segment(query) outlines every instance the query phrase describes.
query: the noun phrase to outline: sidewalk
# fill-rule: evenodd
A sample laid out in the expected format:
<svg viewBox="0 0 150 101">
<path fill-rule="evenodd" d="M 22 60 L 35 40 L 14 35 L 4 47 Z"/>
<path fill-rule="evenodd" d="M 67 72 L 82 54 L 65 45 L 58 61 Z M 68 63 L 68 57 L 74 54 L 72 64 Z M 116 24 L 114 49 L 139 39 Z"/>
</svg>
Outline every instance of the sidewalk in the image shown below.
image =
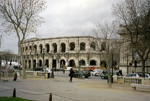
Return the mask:
<svg viewBox="0 0 150 101">
<path fill-rule="evenodd" d="M 49 95 L 51 92 L 53 95 L 53 101 L 147 101 L 150 99 L 149 92 L 145 92 L 135 91 L 132 90 L 130 85 L 124 84 L 114 84 L 113 83 L 112 88 L 108 88 L 108 85 L 106 80 L 105 80 L 102 82 L 98 80 L 88 79 L 81 79 L 73 78 L 73 82 L 71 84 L 69 81 L 69 77 L 55 77 L 54 79 L 36 78 L 21 79 L 21 81 L 19 82 L 15 82 L 14 83 L 13 78 L 8 78 L 9 80 L 9 82 L 0 82 L 0 87 L 1 91 L 0 92 L 0 96 L 12 96 L 12 92 L 13 88 L 16 88 L 17 90 L 17 97 L 20 97 L 34 100 L 41 101 L 48 101 Z M 2 90 L 6 90 L 5 92 L 1 92 Z"/>
</svg>

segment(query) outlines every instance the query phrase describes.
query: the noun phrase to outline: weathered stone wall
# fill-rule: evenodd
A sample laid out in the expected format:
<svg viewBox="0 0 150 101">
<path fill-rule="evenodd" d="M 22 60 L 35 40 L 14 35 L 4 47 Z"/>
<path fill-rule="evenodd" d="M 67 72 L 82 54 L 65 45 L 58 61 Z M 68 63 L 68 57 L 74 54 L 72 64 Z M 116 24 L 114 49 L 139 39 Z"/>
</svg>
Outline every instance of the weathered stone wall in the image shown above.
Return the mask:
<svg viewBox="0 0 150 101">
<path fill-rule="evenodd" d="M 26 68 L 34 68 L 38 66 L 43 66 L 43 61 L 44 59 L 44 64 L 46 63 L 47 67 L 52 68 L 52 67 L 56 67 L 57 68 L 70 66 L 75 67 L 79 67 L 79 62 L 81 61 L 82 63 L 81 62 L 80 66 L 96 66 L 100 67 L 101 63 L 101 61 L 105 61 L 103 56 L 104 51 L 102 52 L 101 53 L 96 44 L 97 39 L 93 37 L 89 36 L 82 36 L 78 37 L 58 37 L 54 38 L 36 39 L 30 39 L 25 41 L 22 46 L 23 50 L 24 59 L 25 59 Z M 71 43 L 75 44 L 74 45 L 74 50 L 70 49 L 73 45 Z M 48 46 L 49 44 L 49 49 L 47 52 Z M 57 45 L 57 49 L 55 47 L 53 47 Z M 99 46 L 101 45 L 99 41 Z M 81 48 L 82 44 L 84 44 L 83 47 L 82 46 Z M 43 49 L 45 49 L 44 51 L 43 53 Z M 103 42 L 103 40 L 100 41 Z M 57 51 L 56 53 L 56 49 Z M 47 63 L 45 62 L 47 61 Z M 65 51 L 62 51 L 63 50 Z M 116 60 L 117 62 L 117 59 Z"/>
</svg>

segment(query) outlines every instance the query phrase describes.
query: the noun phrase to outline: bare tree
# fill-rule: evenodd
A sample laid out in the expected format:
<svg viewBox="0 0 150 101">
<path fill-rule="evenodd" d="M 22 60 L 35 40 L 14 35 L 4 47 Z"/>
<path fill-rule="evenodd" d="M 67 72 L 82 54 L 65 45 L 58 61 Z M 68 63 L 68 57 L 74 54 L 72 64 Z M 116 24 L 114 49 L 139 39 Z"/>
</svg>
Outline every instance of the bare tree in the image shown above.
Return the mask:
<svg viewBox="0 0 150 101">
<path fill-rule="evenodd" d="M 106 23 L 102 24 L 102 23 L 97 24 L 95 31 L 94 29 L 95 35 L 95 36 L 97 39 L 97 45 L 98 49 L 100 52 L 101 54 L 102 52 L 103 57 L 105 60 L 107 64 L 108 75 L 108 79 L 109 87 L 113 86 L 111 84 L 111 78 L 112 80 L 111 76 L 110 69 L 112 66 L 113 61 L 112 58 L 113 54 L 115 54 L 115 52 L 119 50 L 119 43 L 118 41 L 119 37 L 116 32 L 117 30 L 117 23 L 116 25 L 113 21 L 111 24 Z"/>
<path fill-rule="evenodd" d="M 4 30 L 5 32 L 10 34 L 10 33 L 14 34 L 15 33 L 18 39 L 18 45 L 19 51 L 21 62 L 23 66 L 23 74 L 24 72 L 23 78 L 26 78 L 25 75 L 24 61 L 23 54 L 22 46 L 21 46 L 27 35 L 32 33 L 35 32 L 36 32 L 36 27 L 42 23 L 42 19 L 39 15 L 39 13 L 43 11 L 45 8 L 45 4 L 47 3 L 43 0 L 1 0 L 0 3 L 0 18 L 3 23 L 2 23 L 5 30 Z"/>
<path fill-rule="evenodd" d="M 137 52 L 139 57 L 140 57 L 142 64 L 142 74 L 144 78 L 145 76 L 145 62 L 148 58 L 148 56 L 150 52 L 150 18 L 150 0 L 125 0 L 124 2 L 120 3 L 117 4 L 113 6 L 113 12 L 116 17 L 120 19 L 120 22 L 123 26 L 125 28 L 124 35 L 128 36 L 127 40 L 129 40 L 131 48 L 133 49 L 136 54 Z"/>
<path fill-rule="evenodd" d="M 12 52 L 9 50 L 7 50 L 7 52 L 6 50 L 2 56 L 2 60 L 3 60 L 7 63 L 4 65 L 9 65 L 8 62 L 9 61 L 10 63 L 11 59 L 10 57 L 12 57 Z"/>
</svg>

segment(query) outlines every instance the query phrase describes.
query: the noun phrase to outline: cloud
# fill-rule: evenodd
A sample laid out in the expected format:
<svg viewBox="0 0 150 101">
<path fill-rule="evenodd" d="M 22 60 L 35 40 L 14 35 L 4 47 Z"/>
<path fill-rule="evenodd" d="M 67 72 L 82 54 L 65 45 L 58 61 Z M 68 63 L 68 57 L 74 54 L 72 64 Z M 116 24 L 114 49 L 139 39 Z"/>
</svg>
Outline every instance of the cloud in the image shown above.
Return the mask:
<svg viewBox="0 0 150 101">
<path fill-rule="evenodd" d="M 38 30 L 37 32 L 39 37 L 44 38 L 50 37 L 67 36 L 72 36 L 87 35 L 92 34 L 92 30 L 98 22 L 111 21 L 113 18 L 111 14 L 111 12 L 112 4 L 117 2 L 121 0 L 46 0 L 47 2 L 47 6 L 46 10 L 41 13 L 41 15 L 44 19 L 45 23 L 41 25 L 41 26 L 37 28 Z M 17 44 L 17 40 L 11 40 L 7 37 L 8 39 L 4 39 L 8 41 L 5 42 L 5 49 L 10 49 L 15 51 L 15 53 L 17 53 L 16 48 Z M 35 33 L 31 35 L 30 35 L 26 38 L 36 37 Z M 14 47 L 12 44 L 12 43 L 15 45 Z"/>
</svg>

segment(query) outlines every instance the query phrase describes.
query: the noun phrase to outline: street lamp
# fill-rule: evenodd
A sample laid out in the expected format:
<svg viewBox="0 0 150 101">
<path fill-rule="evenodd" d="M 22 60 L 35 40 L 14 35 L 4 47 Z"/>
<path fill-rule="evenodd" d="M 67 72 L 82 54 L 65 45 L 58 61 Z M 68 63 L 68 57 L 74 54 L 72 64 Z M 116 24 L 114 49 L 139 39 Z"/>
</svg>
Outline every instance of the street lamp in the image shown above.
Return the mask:
<svg viewBox="0 0 150 101">
<path fill-rule="evenodd" d="M 45 66 L 45 79 L 46 77 L 46 70 L 44 58 L 45 52 L 45 48 L 43 48 L 43 70 Z"/>
<path fill-rule="evenodd" d="M 52 73 L 51 78 L 54 78 L 54 68 L 52 66 Z M 52 62 L 53 64 L 54 55 L 52 52 Z"/>
<path fill-rule="evenodd" d="M 135 72 L 136 74 L 137 62 L 138 58 L 138 54 L 137 51 L 134 55 L 134 62 Z"/>
<path fill-rule="evenodd" d="M 113 52 L 112 55 L 112 74 L 111 79 L 111 83 L 113 83 L 113 64 L 114 66 L 113 61 Z"/>
</svg>

